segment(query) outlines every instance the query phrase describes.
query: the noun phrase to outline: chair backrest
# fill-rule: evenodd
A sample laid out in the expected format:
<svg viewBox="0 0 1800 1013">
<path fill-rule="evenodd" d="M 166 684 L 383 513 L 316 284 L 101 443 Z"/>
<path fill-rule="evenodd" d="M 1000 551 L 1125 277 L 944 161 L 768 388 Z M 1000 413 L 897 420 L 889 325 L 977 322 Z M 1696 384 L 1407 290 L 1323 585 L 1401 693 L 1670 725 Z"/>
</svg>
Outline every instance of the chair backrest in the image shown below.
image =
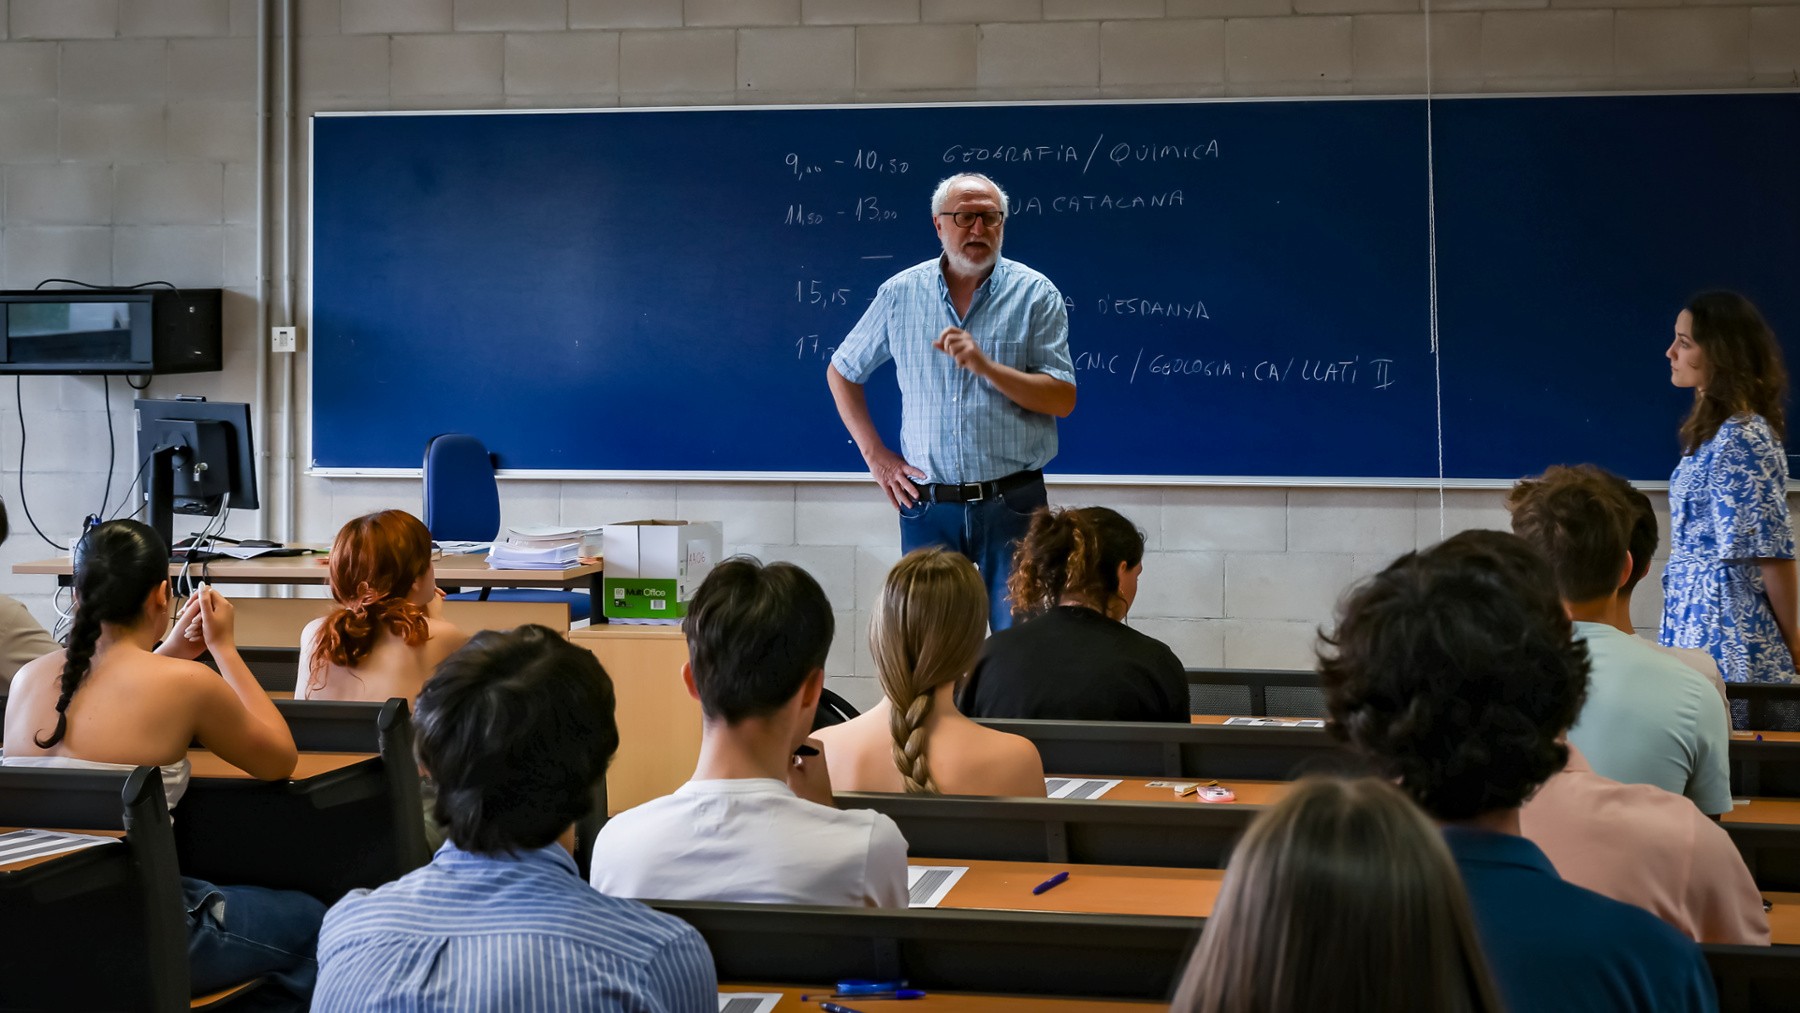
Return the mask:
<svg viewBox="0 0 1800 1013">
<path fill-rule="evenodd" d="M 0 909 L 8 927 L 6 944 L 0 947 L 0 1005 L 6 1008 L 80 1010 L 121 1009 L 177 1010 L 189 1008 L 186 932 L 176 853 L 160 775 L 155 767 L 139 767 L 128 773 L 0 766 L 0 825 L 125 832 L 122 843 L 95 847 L 14 872 L 0 873 Z"/>
<path fill-rule="evenodd" d="M 500 531 L 500 504 L 494 462 L 486 447 L 474 436 L 453 433 L 435 436 L 425 447 L 423 467 L 424 481 L 423 520 L 435 541 L 492 541 Z"/>
<path fill-rule="evenodd" d="M 842 696 L 826 688 L 822 693 L 812 726 L 815 731 L 821 728 L 843 723 L 859 715 L 859 711 Z"/>
</svg>

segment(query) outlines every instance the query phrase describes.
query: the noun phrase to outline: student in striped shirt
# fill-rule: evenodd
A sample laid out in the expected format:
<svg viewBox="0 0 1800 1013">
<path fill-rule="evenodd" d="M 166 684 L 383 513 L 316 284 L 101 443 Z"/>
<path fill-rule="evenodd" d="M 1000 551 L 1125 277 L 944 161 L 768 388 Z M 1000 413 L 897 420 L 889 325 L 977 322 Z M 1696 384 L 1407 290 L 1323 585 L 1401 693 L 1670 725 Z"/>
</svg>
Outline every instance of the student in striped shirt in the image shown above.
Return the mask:
<svg viewBox="0 0 1800 1013">
<path fill-rule="evenodd" d="M 606 896 L 587 885 L 558 839 L 592 805 L 593 791 L 618 745 L 612 684 L 596 658 L 543 626 L 525 626 L 509 633 L 483 632 L 446 660 L 417 696 L 417 757 L 439 784 L 436 816 L 449 837 L 428 865 L 374 891 L 354 890 L 328 912 L 319 940 L 319 977 L 312 1009 L 437 1011 L 540 1010 L 646 1013 L 713 1013 L 718 989 L 709 949 L 692 926 L 633 901 Z"/>
</svg>

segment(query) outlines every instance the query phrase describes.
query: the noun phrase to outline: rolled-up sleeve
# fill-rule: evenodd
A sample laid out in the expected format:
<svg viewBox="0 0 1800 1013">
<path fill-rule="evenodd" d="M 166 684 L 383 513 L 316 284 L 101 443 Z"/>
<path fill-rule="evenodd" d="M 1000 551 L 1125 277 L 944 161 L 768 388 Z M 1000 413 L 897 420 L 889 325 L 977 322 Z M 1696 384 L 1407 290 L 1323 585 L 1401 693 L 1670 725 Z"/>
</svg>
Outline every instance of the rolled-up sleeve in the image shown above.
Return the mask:
<svg viewBox="0 0 1800 1013">
<path fill-rule="evenodd" d="M 861 384 L 879 367 L 891 358 L 889 339 L 889 325 L 894 309 L 894 298 L 890 284 L 883 284 L 866 311 L 832 355 L 831 364 L 842 377 L 852 383 Z"/>
<path fill-rule="evenodd" d="M 1029 339 L 1029 371 L 1043 374 L 1071 384 L 1075 383 L 1074 370 L 1068 343 L 1068 317 L 1062 297 L 1053 286 L 1045 285 L 1043 290 L 1033 302 Z"/>
</svg>

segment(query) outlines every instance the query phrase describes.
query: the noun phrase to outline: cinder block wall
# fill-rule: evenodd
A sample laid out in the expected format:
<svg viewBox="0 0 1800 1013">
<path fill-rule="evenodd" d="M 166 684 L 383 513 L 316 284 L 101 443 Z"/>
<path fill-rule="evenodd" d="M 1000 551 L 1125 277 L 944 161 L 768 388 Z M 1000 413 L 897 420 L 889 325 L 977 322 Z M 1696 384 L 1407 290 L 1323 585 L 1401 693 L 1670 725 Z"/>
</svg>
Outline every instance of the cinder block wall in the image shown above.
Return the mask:
<svg viewBox="0 0 1800 1013">
<path fill-rule="evenodd" d="M 302 114 L 325 109 L 491 108 L 1397 93 L 1425 88 L 1425 16 L 1418 0 L 299 0 L 297 54 Z M 255 0 L 0 0 L 0 285 L 27 288 L 50 276 L 121 285 L 154 279 L 227 289 L 227 360 L 223 373 L 156 380 L 151 392 L 249 399 L 254 388 Z M 1062 503 L 1110 503 L 1146 530 L 1152 547 L 1133 623 L 1171 643 L 1189 664 L 1294 667 L 1308 665 L 1313 634 L 1346 584 L 1445 531 L 1506 524 L 1495 492 L 1433 492 L 1058 487 L 1052 493 Z M 1505 92 L 1784 87 L 1800 84 L 1800 4 L 1680 0 L 1442 0 L 1431 13 L 1432 78 L 1436 90 Z M 725 520 L 729 548 L 800 562 L 816 573 L 839 609 L 840 633 L 829 664 L 835 687 L 861 703 L 876 697 L 865 624 L 898 540 L 892 513 L 869 485 L 523 482 L 504 486 L 508 522 L 593 522 L 651 514 Z M 132 478 L 129 390 L 94 378 L 28 378 L 21 386 L 23 419 L 0 382 L 0 481 L 15 527 L 0 563 L 50 554 L 24 518 L 20 446 L 30 508 L 47 535 L 64 539 L 100 502 L 107 479 L 107 391 L 117 444 L 113 502 Z M 302 536 L 324 540 L 350 515 L 385 506 L 419 507 L 416 482 L 302 479 L 298 522 Z M 52 621 L 48 582 L 3 573 L 0 586 Z M 1653 627 L 1660 605 L 1647 585 L 1639 603 L 1638 624 Z M 1648 334 L 1643 354 L 1661 354 L 1663 335 Z M 920 223 L 919 252 L 928 256 L 933 239 Z"/>
</svg>

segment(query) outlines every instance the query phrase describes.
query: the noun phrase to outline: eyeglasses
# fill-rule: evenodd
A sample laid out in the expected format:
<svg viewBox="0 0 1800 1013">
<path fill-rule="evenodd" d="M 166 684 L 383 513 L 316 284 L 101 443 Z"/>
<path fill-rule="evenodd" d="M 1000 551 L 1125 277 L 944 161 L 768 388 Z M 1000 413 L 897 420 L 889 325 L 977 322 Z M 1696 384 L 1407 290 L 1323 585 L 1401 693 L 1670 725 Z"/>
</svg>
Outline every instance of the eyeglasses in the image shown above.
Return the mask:
<svg viewBox="0 0 1800 1013">
<path fill-rule="evenodd" d="M 938 213 L 938 217 L 950 217 L 958 228 L 971 229 L 978 218 L 987 228 L 992 229 L 1000 226 L 1005 216 L 1003 212 L 997 211 L 957 211 Z"/>
</svg>

